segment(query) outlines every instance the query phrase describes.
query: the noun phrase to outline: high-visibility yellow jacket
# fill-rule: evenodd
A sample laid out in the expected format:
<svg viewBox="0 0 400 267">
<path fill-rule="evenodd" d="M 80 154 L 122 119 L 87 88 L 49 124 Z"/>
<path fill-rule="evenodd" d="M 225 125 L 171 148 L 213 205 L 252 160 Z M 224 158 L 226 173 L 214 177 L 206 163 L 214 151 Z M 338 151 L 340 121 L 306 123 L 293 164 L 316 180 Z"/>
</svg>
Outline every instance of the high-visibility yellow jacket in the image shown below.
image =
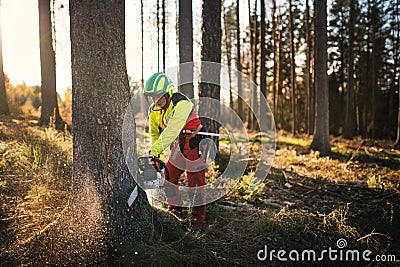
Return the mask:
<svg viewBox="0 0 400 267">
<path fill-rule="evenodd" d="M 167 108 L 163 109 L 157 107 L 153 104 L 150 108 L 149 115 L 149 129 L 151 137 L 151 141 L 152 145 L 149 152 L 154 156 L 158 156 L 176 139 L 187 124 L 189 118 L 193 112 L 193 104 L 185 95 L 178 93 L 170 92 L 170 95 Z M 197 115 L 196 117 L 198 121 Z"/>
</svg>

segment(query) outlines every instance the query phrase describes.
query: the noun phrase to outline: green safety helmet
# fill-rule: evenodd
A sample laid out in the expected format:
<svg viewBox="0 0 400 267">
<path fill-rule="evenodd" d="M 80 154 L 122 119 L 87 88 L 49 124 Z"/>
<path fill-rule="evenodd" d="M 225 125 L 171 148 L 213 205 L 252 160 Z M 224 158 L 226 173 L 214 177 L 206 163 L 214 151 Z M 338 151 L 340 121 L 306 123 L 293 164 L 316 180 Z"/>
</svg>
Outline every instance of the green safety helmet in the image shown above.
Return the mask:
<svg viewBox="0 0 400 267">
<path fill-rule="evenodd" d="M 173 84 L 172 82 L 165 73 L 161 72 L 157 72 L 152 75 L 147 81 L 144 88 L 144 92 L 143 92 L 145 96 L 150 96 L 163 95 L 167 93 L 170 93 L 173 89 Z"/>
</svg>

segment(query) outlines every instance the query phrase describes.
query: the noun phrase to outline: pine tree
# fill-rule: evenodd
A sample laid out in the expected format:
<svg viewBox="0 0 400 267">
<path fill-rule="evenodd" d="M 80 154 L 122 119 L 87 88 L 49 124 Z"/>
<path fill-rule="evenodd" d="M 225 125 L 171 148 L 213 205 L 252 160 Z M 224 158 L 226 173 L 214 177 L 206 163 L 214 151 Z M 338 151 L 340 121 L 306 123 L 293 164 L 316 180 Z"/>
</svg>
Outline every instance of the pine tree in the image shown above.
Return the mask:
<svg viewBox="0 0 400 267">
<path fill-rule="evenodd" d="M 327 71 L 327 0 L 316 0 L 316 8 L 315 31 L 317 41 L 315 47 L 316 51 L 315 60 L 316 60 L 315 69 L 316 74 L 315 79 L 317 95 L 316 112 L 316 122 L 314 136 L 310 148 L 319 151 L 322 155 L 330 153 L 329 132 L 329 103 L 328 94 Z"/>
</svg>

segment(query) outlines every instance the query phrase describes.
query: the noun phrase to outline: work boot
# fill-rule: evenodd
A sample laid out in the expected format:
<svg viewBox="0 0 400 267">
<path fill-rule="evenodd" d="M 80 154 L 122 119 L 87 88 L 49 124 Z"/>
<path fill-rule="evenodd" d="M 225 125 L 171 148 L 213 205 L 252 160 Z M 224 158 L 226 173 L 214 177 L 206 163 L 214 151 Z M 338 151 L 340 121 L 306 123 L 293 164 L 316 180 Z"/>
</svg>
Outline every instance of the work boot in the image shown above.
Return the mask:
<svg viewBox="0 0 400 267">
<path fill-rule="evenodd" d="M 205 213 L 205 206 L 199 206 L 201 207 L 197 207 L 193 208 L 191 215 L 191 228 L 194 229 L 204 229 L 206 224 Z"/>
</svg>

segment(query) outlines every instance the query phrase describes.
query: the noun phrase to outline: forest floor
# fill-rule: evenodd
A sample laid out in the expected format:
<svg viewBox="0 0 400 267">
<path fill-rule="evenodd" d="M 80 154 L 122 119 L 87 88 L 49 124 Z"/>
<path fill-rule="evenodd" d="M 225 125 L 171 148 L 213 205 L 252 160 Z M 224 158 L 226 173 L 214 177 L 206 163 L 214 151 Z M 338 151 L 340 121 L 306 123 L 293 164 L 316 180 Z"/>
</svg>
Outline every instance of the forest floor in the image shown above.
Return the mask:
<svg viewBox="0 0 400 267">
<path fill-rule="evenodd" d="M 305 136 L 293 137 L 280 131 L 277 135 L 276 155 L 269 174 L 260 188 L 254 192 L 250 190 L 249 183 L 252 174 L 250 170 L 227 196 L 207 206 L 207 227 L 203 232 L 187 234 L 189 210 L 177 216 L 167 213 L 163 207 L 155 207 L 154 212 L 159 215 L 155 233 L 150 243 L 141 245 L 126 260 L 127 265 L 180 266 L 341 266 L 399 266 L 400 259 L 400 150 L 394 149 L 389 141 L 362 140 L 358 138 L 349 141 L 338 137 L 331 137 L 332 153 L 325 157 L 308 149 L 312 137 Z M 0 117 L 0 266 L 25 266 L 18 249 L 29 242 L 59 217 L 68 202 L 72 172 L 72 139 L 70 134 L 55 131 L 51 128 L 38 127 L 36 118 L 16 117 Z M 259 141 L 255 134 L 251 140 L 252 158 L 257 158 L 257 148 Z"/>
</svg>

